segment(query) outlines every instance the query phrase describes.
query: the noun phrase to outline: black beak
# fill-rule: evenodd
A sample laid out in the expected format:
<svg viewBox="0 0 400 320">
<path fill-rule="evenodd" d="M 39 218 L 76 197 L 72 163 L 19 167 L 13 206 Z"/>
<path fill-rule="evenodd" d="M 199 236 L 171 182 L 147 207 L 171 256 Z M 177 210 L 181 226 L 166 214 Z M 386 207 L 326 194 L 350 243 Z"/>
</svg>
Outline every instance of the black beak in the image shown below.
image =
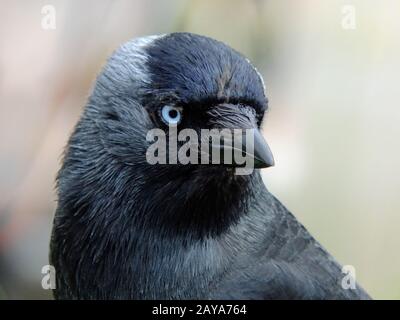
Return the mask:
<svg viewBox="0 0 400 320">
<path fill-rule="evenodd" d="M 239 143 L 235 143 L 235 139 L 239 138 L 232 135 L 234 139 L 224 136 L 223 143 L 210 143 L 211 149 L 220 153 L 220 164 L 235 167 L 242 167 L 245 165 L 243 161 L 238 162 L 237 160 L 245 158 L 253 163 L 254 168 L 265 168 L 274 166 L 274 159 L 271 151 L 267 143 L 258 129 L 252 129 L 244 134 L 240 133 Z M 252 134 L 253 139 L 251 139 L 252 143 L 248 144 L 248 140 L 246 138 L 246 134 Z M 228 153 L 229 157 L 226 156 Z"/>
<path fill-rule="evenodd" d="M 257 128 L 255 131 L 254 129 L 254 154 L 252 155 L 254 159 L 254 167 L 257 168 L 265 168 L 269 167 L 274 166 L 274 159 L 271 151 L 268 144 L 267 143 L 261 133 Z"/>
<path fill-rule="evenodd" d="M 211 135 L 212 141 L 208 140 L 208 144 L 211 151 L 210 155 L 219 154 L 219 164 L 237 168 L 241 167 L 254 169 L 255 168 L 266 168 L 274 165 L 274 159 L 271 151 L 267 143 L 263 137 L 257 125 L 256 117 L 252 109 L 243 105 L 224 103 L 208 111 L 208 115 L 211 120 L 211 124 L 213 128 L 219 128 L 219 132 L 220 138 Z"/>
</svg>

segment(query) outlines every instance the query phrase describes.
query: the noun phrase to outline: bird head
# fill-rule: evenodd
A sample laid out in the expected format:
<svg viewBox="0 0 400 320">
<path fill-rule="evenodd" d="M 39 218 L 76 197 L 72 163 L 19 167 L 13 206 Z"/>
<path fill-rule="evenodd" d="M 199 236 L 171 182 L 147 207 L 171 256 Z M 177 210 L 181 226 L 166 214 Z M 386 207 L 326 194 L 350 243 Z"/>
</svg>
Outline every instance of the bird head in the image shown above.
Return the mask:
<svg viewBox="0 0 400 320">
<path fill-rule="evenodd" d="M 68 194 L 62 190 L 66 180 L 71 181 L 71 172 L 75 172 L 75 178 L 86 181 L 103 198 L 119 203 L 136 200 L 136 211 L 142 211 L 156 219 L 166 216 L 165 223 L 178 220 L 181 227 L 206 222 L 210 226 L 217 223 L 217 229 L 226 222 L 225 216 L 213 212 L 226 212 L 226 216 L 235 217 L 234 211 L 242 211 L 240 207 L 244 202 L 241 196 L 249 190 L 252 174 L 248 176 L 235 175 L 235 169 L 244 165 L 235 160 L 235 152 L 251 160 L 256 169 L 274 165 L 270 149 L 259 131 L 267 103 L 263 80 L 253 65 L 242 55 L 225 44 L 207 37 L 186 33 L 174 33 L 167 35 L 146 37 L 133 40 L 123 45 L 110 57 L 97 79 L 83 115 L 70 140 L 66 157 L 59 177 L 60 195 Z M 167 148 L 171 147 L 173 134 L 177 136 L 177 152 L 187 141 L 178 137 L 185 130 L 197 134 L 189 144 L 199 151 L 193 159 L 199 160 L 205 153 L 209 161 L 215 149 L 220 156 L 218 161 L 205 164 L 201 161 L 193 161 L 183 164 L 179 160 L 172 163 L 169 151 L 166 163 L 149 163 L 149 150 L 156 140 L 161 141 L 161 136 L 156 139 L 149 139 L 149 133 L 163 132 Z M 214 130 L 232 131 L 231 142 L 241 135 L 239 144 L 212 139 L 212 135 L 204 139 L 201 130 Z M 248 141 L 243 132 L 251 132 L 252 137 Z M 159 150 L 153 153 L 158 156 L 163 152 Z M 204 143 L 210 148 L 200 149 Z M 211 222 L 204 215 L 212 217 Z M 231 152 L 232 158 L 225 156 Z M 89 195 L 79 196 L 88 199 Z"/>
<path fill-rule="evenodd" d="M 188 165 L 192 172 L 210 171 L 204 164 L 221 165 L 211 170 L 217 174 L 232 172 L 230 168 L 243 166 L 245 162 L 239 163 L 237 158 L 242 154 L 256 168 L 270 167 L 274 164 L 271 152 L 259 130 L 267 104 L 263 80 L 253 65 L 239 53 L 221 42 L 202 36 L 186 33 L 175 33 L 169 35 L 140 38 L 127 43 L 117 50 L 110 59 L 98 79 L 89 105 L 95 105 L 98 119 L 104 125 L 101 132 L 107 149 L 112 152 L 128 156 L 121 159 L 126 163 L 132 163 L 142 167 L 146 164 L 159 164 L 154 168 L 146 168 L 152 172 L 160 169 L 164 172 L 168 170 L 163 164 L 168 164 L 171 170 L 179 170 L 182 164 Z M 181 162 L 179 150 L 187 141 L 185 156 L 191 152 L 189 159 Z M 134 135 L 124 140 L 115 141 L 120 129 L 127 135 L 130 130 Z M 159 140 L 156 148 L 149 150 L 151 143 Z M 171 141 L 176 140 L 176 147 Z M 149 151 L 156 151 L 152 155 Z"/>
</svg>

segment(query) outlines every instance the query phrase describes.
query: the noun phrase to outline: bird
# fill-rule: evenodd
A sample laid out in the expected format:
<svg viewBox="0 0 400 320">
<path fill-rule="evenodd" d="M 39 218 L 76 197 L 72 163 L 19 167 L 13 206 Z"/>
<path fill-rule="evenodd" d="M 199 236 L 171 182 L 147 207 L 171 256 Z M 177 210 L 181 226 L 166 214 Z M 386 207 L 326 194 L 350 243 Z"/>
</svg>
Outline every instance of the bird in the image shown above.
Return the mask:
<svg viewBox="0 0 400 320">
<path fill-rule="evenodd" d="M 57 202 L 50 242 L 49 260 L 56 270 L 56 287 L 53 291 L 54 299 L 230 299 L 235 300 L 310 299 L 371 299 L 368 294 L 357 282 L 350 288 L 344 287 L 342 267 L 279 200 L 268 191 L 261 177 L 261 169 L 275 165 L 272 153 L 260 131 L 268 105 L 264 81 L 257 69 L 246 57 L 223 42 L 205 36 L 184 32 L 135 38 L 120 46 L 108 59 L 96 79 L 81 116 L 68 141 L 56 180 Z M 199 133 L 201 129 L 252 129 L 254 133 L 254 150 L 241 150 L 254 160 L 254 170 L 248 174 L 236 174 L 240 166 L 234 162 L 173 164 L 150 164 L 145 157 L 151 142 L 146 138 L 149 131 L 158 129 L 166 132 L 173 124 L 178 133 L 187 128 Z M 217 147 L 225 151 L 228 146 L 221 143 Z"/>
</svg>

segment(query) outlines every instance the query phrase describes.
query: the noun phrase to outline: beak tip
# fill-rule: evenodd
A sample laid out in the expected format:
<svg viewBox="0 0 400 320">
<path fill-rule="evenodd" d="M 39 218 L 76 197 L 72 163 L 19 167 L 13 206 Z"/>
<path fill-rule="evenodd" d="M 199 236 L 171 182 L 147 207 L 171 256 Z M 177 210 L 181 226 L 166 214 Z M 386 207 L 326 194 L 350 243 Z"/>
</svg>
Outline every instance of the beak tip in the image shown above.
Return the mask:
<svg viewBox="0 0 400 320">
<path fill-rule="evenodd" d="M 271 154 L 271 158 L 267 160 L 269 161 L 266 162 L 267 167 L 271 167 L 275 166 L 275 161 L 273 155 L 272 157 L 272 152 Z"/>
<path fill-rule="evenodd" d="M 273 159 L 271 160 L 273 161 L 271 161 L 267 163 L 266 162 L 265 168 L 274 167 L 275 165 L 275 163 Z"/>
<path fill-rule="evenodd" d="M 254 154 L 256 159 L 255 168 L 264 168 L 273 167 L 275 164 L 274 158 L 272 153 L 268 145 L 264 139 L 259 131 L 257 131 L 255 136 L 254 149 Z"/>
<path fill-rule="evenodd" d="M 274 159 L 268 159 L 268 161 L 259 161 L 256 163 L 255 164 L 255 168 L 262 169 L 271 167 L 275 166 L 275 164 Z"/>
</svg>

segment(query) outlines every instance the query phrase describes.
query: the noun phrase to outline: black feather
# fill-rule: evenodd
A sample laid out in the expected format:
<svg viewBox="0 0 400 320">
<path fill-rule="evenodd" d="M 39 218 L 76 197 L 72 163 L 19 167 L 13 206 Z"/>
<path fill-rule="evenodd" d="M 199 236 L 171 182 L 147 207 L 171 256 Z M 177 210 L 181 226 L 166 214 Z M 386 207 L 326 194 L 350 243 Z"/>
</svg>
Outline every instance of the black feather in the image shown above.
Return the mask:
<svg viewBox="0 0 400 320">
<path fill-rule="evenodd" d="M 267 104 L 262 81 L 253 66 L 240 54 L 220 42 L 205 37 L 184 33 L 178 33 L 154 39 L 146 43 L 129 42 L 114 53 L 97 80 L 84 112 L 69 141 L 57 180 L 58 202 L 52 235 L 50 260 L 57 272 L 57 289 L 53 291 L 57 299 L 206 299 L 210 298 L 249 299 L 361 299 L 369 297 L 359 286 L 353 290 L 344 290 L 340 284 L 343 276 L 340 265 L 324 250 L 283 206 L 266 189 L 257 170 L 249 176 L 234 175 L 231 168 L 200 165 L 151 165 L 146 162 L 145 154 L 149 144 L 146 140 L 147 131 L 163 125 L 158 121 L 156 111 L 167 102 L 184 107 L 184 120 L 179 127 L 199 129 L 224 125 L 228 127 L 238 119 L 254 118 L 259 127 Z"/>
</svg>

